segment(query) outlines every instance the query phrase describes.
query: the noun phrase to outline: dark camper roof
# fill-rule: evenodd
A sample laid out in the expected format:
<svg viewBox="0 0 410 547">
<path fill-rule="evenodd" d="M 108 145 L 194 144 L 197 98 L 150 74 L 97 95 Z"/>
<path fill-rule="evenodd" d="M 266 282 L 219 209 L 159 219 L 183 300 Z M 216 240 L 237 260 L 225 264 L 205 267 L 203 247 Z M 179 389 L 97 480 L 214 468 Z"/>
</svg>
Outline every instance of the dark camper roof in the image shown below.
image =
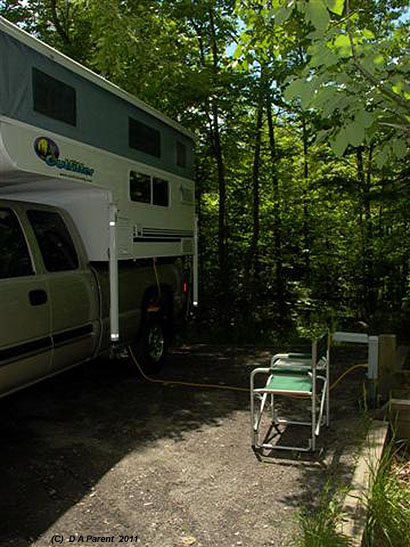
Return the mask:
<svg viewBox="0 0 410 547">
<path fill-rule="evenodd" d="M 0 116 L 14 119 L 124 157 L 156 167 L 186 178 L 193 178 L 193 134 L 174 121 L 150 107 L 94 73 L 48 46 L 0 17 Z"/>
</svg>

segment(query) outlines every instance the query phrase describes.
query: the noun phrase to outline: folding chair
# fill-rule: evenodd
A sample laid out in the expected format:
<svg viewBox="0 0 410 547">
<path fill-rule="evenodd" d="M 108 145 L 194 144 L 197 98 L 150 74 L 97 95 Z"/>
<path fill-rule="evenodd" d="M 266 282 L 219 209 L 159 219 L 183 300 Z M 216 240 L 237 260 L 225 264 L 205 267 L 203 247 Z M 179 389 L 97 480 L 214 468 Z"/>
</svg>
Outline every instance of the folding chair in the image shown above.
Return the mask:
<svg viewBox="0 0 410 547">
<path fill-rule="evenodd" d="M 251 434 L 252 448 L 257 449 L 278 449 L 308 451 L 316 449 L 316 440 L 323 424 L 329 425 L 329 358 L 330 336 L 328 331 L 313 341 L 311 353 L 283 353 L 274 355 L 271 360 L 269 368 L 257 368 L 252 371 L 250 379 Z M 305 421 L 292 420 L 278 416 L 276 401 L 276 396 L 285 396 L 310 400 L 310 421 Z M 272 443 L 272 431 L 275 431 L 274 437 L 282 437 L 282 432 L 278 426 L 292 424 L 310 426 L 311 430 L 311 436 L 306 447 L 289 446 L 280 442 Z M 266 435 L 261 442 L 261 419 L 270 399 L 271 422 Z M 255 378 L 259 375 L 269 376 L 262 387 L 255 387 Z M 259 400 L 259 405 L 254 403 Z"/>
</svg>

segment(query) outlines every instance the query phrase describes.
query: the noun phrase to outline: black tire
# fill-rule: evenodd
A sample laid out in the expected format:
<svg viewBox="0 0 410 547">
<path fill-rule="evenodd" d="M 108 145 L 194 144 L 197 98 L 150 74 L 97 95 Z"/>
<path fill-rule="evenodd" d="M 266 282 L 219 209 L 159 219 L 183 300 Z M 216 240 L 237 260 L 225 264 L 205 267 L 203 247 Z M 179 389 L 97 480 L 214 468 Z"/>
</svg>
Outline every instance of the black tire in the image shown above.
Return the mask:
<svg viewBox="0 0 410 547">
<path fill-rule="evenodd" d="M 132 354 L 135 358 L 144 373 L 148 375 L 153 375 L 158 373 L 164 364 L 167 354 L 169 339 L 167 334 L 166 321 L 156 313 L 147 313 L 138 341 L 131 345 Z"/>
</svg>

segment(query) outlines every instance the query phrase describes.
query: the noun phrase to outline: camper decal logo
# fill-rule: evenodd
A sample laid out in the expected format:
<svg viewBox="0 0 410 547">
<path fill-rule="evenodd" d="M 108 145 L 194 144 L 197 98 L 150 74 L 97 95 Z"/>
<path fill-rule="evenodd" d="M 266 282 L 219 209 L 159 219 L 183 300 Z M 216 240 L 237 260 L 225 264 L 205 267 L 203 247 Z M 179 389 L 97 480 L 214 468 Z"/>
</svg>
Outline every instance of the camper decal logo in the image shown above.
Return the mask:
<svg viewBox="0 0 410 547">
<path fill-rule="evenodd" d="M 50 157 L 58 161 L 59 153 L 59 149 L 56 143 L 52 140 L 48 138 L 44 137 L 38 137 L 34 143 L 34 148 L 36 153 L 38 157 L 44 161 Z"/>
<path fill-rule="evenodd" d="M 86 166 L 82 163 L 75 160 L 65 158 L 64 160 L 60 159 L 60 151 L 58 146 L 52 139 L 42 136 L 36 138 L 34 142 L 34 148 L 36 155 L 50 167 L 56 167 L 59 169 L 70 171 L 91 177 L 94 173 L 94 169 Z"/>
</svg>

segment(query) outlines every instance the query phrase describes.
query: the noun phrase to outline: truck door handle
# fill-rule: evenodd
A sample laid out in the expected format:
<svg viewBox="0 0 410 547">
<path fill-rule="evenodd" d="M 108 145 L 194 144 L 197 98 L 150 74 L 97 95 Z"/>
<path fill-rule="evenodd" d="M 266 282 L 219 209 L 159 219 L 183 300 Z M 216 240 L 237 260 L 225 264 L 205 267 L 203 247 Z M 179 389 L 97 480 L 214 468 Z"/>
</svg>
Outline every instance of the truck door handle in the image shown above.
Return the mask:
<svg viewBox="0 0 410 547">
<path fill-rule="evenodd" d="M 32 306 L 36 306 L 41 305 L 47 302 L 48 298 L 46 291 L 42 290 L 33 290 L 29 292 L 29 297 L 30 303 Z"/>
</svg>

